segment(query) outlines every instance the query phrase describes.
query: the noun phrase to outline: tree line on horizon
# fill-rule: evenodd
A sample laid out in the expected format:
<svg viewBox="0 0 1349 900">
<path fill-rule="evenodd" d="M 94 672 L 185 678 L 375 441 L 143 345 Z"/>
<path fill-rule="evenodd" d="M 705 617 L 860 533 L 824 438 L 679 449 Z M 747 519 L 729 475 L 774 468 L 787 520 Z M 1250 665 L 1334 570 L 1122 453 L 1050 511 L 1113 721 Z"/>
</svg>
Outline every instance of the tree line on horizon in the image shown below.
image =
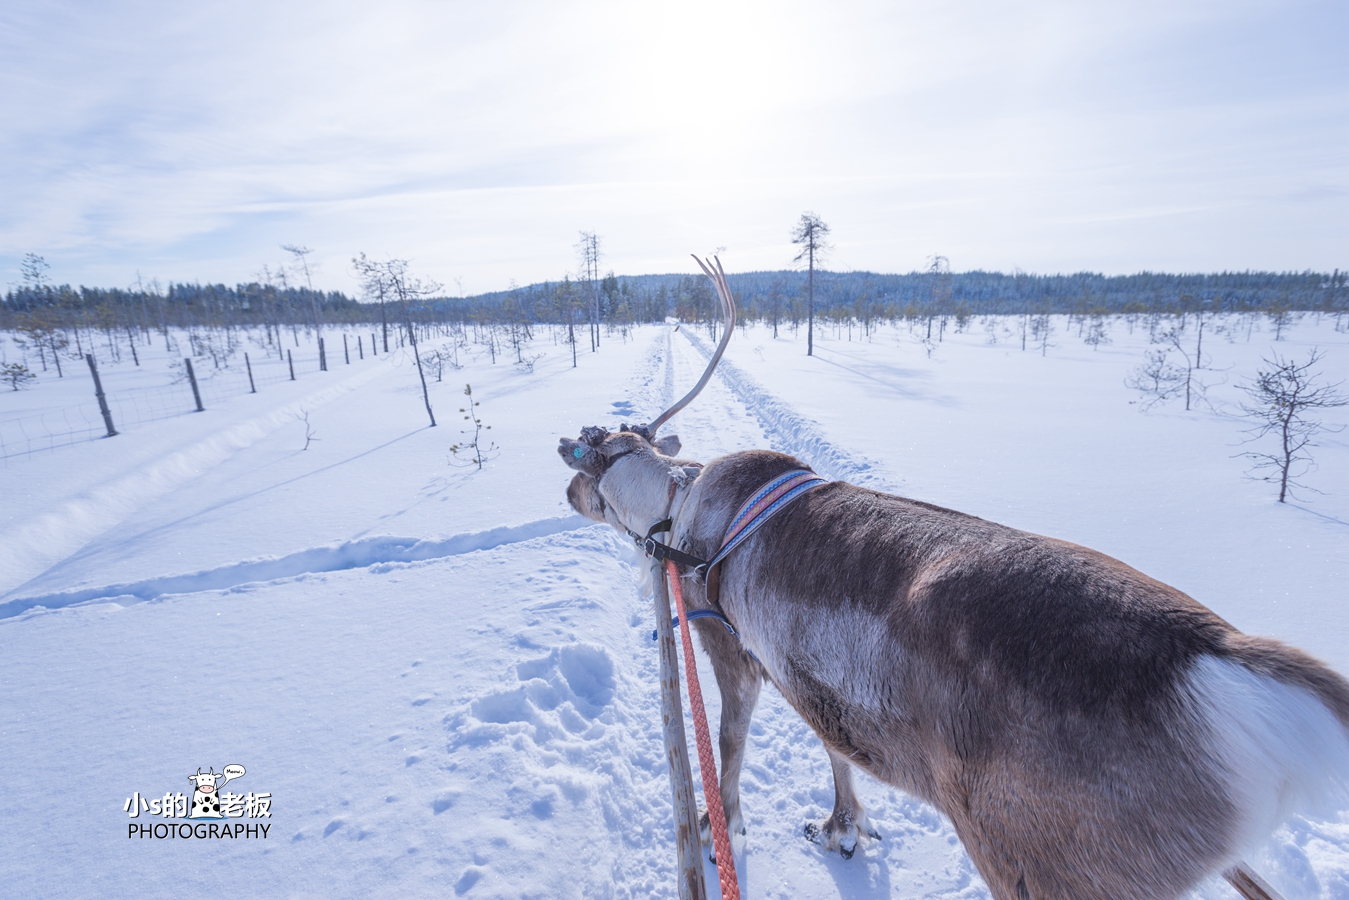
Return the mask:
<svg viewBox="0 0 1349 900">
<path fill-rule="evenodd" d="M 718 302 L 706 277 L 678 274 L 599 277 L 598 237 L 582 231 L 580 276 L 464 298 L 443 296 L 441 285 L 415 276 L 406 260 L 352 259 L 362 296 L 314 290 L 305 265 L 305 286 L 264 268 L 262 279 L 237 285 L 182 283 L 107 289 L 50 284 L 43 259 L 30 253 L 24 260 L 24 283 L 0 297 L 0 332 L 9 331 L 22 359 L 11 362 L 0 349 L 0 382 L 17 391 L 38 379 L 31 356 L 63 378 L 61 358 L 98 357 L 116 363 L 126 354 L 139 366 L 138 348 L 162 339 L 165 351 L 210 359 L 217 371 L 228 370 L 248 343 L 289 362 L 289 344 L 299 348 L 301 331 L 318 346 L 322 368 L 324 333 L 347 347 L 347 331 L 368 328 L 373 354 L 410 345 L 431 426 L 436 424 L 426 381 L 462 367 L 461 353 L 476 345 L 495 363 L 500 359 L 530 373 L 544 354 L 532 346 L 541 328 L 554 345 L 568 346 L 574 367 L 586 328 L 591 352 L 599 351 L 602 331 L 628 338 L 631 326 L 673 317 L 717 331 Z M 1247 272 L 1108 276 L 1092 273 L 1052 276 L 981 272 L 951 273 L 946 257 L 934 255 L 927 270 L 900 275 L 824 271 L 815 266 L 824 243 L 817 240 L 808 271 L 753 272 L 727 276 L 738 306 L 738 322 L 807 330 L 807 340 L 821 326 L 862 336 L 885 324 L 901 326 L 932 355 L 949 326 L 962 333 L 979 317 L 992 344 L 1007 339 L 1046 355 L 1056 328 L 1050 316 L 1068 315 L 1068 328 L 1093 349 L 1109 342 L 1110 316 L 1147 329 L 1152 348 L 1125 380 L 1143 410 L 1182 397 L 1187 411 L 1206 403 L 1204 330 L 1231 333 L 1230 315 L 1249 333 L 1259 319 L 1268 319 L 1276 341 L 1304 313 L 1334 316 L 1336 330 L 1343 330 L 1349 309 L 1349 274 Z M 1316 350 L 1306 362 L 1274 356 L 1253 385 L 1241 385 L 1256 403 L 1242 414 L 1259 419 L 1255 438 L 1277 430 L 1284 438 L 1282 452 L 1250 451 L 1259 479 L 1279 482 L 1282 503 L 1312 462 L 1305 449 L 1323 423 L 1292 412 L 1345 405 L 1349 400 L 1315 379 Z M 286 246 L 303 266 L 308 248 Z"/>
<path fill-rule="evenodd" d="M 815 315 L 834 322 L 853 321 L 864 327 L 883 321 L 941 316 L 1052 314 L 1176 314 L 1188 312 L 1320 312 L 1342 316 L 1349 312 L 1349 273 L 1228 272 L 1208 274 L 1141 273 L 1122 277 L 1088 273 L 1052 276 L 978 271 L 954 273 L 936 266 L 932 270 L 902 274 L 815 271 Z M 0 301 L 0 330 L 18 331 L 35 327 L 55 330 L 142 331 L 203 327 L 270 327 L 279 332 L 381 322 L 390 315 L 378 299 L 258 281 L 234 284 L 173 283 L 124 289 L 47 284 L 34 258 L 25 283 L 8 290 Z M 669 315 L 688 322 L 711 323 L 718 313 L 715 295 L 704 277 L 680 274 L 617 276 L 611 272 L 601 278 L 551 281 L 466 297 L 420 296 L 403 302 L 393 316 L 419 324 L 580 325 L 597 320 L 608 327 L 663 321 Z M 742 321 L 797 326 L 806 318 L 806 272 L 783 270 L 727 275 Z"/>
</svg>

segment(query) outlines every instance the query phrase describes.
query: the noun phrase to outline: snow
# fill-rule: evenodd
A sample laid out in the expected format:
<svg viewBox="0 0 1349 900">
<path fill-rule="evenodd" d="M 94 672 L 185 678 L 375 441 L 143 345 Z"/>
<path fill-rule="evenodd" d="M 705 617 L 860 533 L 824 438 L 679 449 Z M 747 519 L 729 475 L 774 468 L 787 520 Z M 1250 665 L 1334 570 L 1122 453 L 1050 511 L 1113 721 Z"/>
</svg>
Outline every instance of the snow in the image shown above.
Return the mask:
<svg viewBox="0 0 1349 900">
<path fill-rule="evenodd" d="M 646 326 L 579 357 L 539 336 L 543 358 L 531 374 L 477 353 L 429 387 L 439 426 L 428 429 L 413 360 L 402 351 L 345 364 L 329 343 L 330 372 L 317 372 L 309 343 L 295 350 L 296 382 L 251 344 L 259 393 L 249 394 L 236 365 L 207 373 L 206 410 L 157 418 L 128 411 L 120 435 L 7 458 L 0 473 L 0 764 L 6 784 L 0 881 L 12 897 L 197 897 L 241 889 L 263 896 L 674 897 L 674 854 L 649 600 L 637 596 L 643 562 L 619 535 L 571 513 L 555 442 L 587 425 L 647 421 L 697 379 L 712 340 L 688 327 Z M 1112 321 L 1111 343 L 1092 350 L 1058 317 L 1050 349 L 1022 351 L 1010 319 L 945 335 L 930 355 L 904 327 L 879 329 L 868 341 L 823 327 L 807 360 L 804 333 L 737 330 L 721 372 L 671 426 L 694 459 L 765 445 L 797 454 L 823 473 L 1092 546 L 1183 589 L 1242 629 L 1286 639 L 1349 672 L 1343 581 L 1349 566 L 1349 440 L 1324 434 L 1304 501 L 1278 505 L 1271 485 L 1246 480 L 1236 386 L 1271 349 L 1298 356 L 1319 345 L 1328 381 L 1349 378 L 1349 339 L 1328 320 L 1303 322 L 1276 345 L 1267 332 L 1204 333 L 1213 408 L 1139 410 L 1122 381 L 1147 349 L 1146 325 Z M 884 839 L 844 862 L 802 839 L 803 824 L 829 814 L 833 793 L 823 747 L 770 687 L 756 713 L 741 787 L 748 834 L 737 861 L 744 897 L 987 897 L 947 821 L 932 809 L 864 776 L 858 792 Z M 187 775 L 233 763 L 247 769 L 225 789 L 272 793 L 270 825 L 267 839 L 128 839 L 127 824 L 171 821 L 123 811 L 127 798 L 190 790 Z M 1349 898 L 1349 823 L 1294 820 L 1251 863 L 1290 898 Z M 32 390 L 0 393 L 0 423 L 91 401 L 88 372 L 68 364 L 65 379 L 43 376 Z M 142 364 L 101 362 L 105 390 L 120 401 L 167 388 L 168 353 L 141 347 Z M 481 470 L 451 464 L 468 382 L 500 453 Z M 718 715 L 711 668 L 700 658 L 710 717 Z M 1202 887 L 1204 897 L 1236 896 L 1217 881 Z M 305 451 L 305 412 L 316 440 Z"/>
</svg>

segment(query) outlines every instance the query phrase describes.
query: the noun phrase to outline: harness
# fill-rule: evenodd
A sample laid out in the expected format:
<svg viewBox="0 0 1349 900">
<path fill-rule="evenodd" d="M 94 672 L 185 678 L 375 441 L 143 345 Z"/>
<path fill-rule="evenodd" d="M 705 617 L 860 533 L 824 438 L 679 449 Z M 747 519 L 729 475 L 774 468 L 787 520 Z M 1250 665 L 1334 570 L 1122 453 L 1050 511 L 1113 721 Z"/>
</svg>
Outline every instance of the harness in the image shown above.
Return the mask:
<svg viewBox="0 0 1349 900">
<path fill-rule="evenodd" d="M 770 480 L 742 504 L 727 529 L 719 549 L 710 560 L 704 560 L 656 540 L 655 535 L 672 531 L 672 519 L 668 517 L 652 525 L 644 537 L 627 528 L 628 533 L 647 556 L 663 563 L 669 561 L 692 568 L 699 579 L 705 582 L 708 602 L 719 608 L 720 565 L 725 558 L 775 515 L 800 496 L 829 482 L 809 470 L 799 469 L 786 472 Z M 713 618 L 721 622 L 730 634 L 738 638 L 736 630 L 723 613 L 713 608 L 688 612 L 685 619 Z M 672 502 L 676 486 L 672 480 L 670 493 Z M 679 618 L 675 616 L 672 624 L 678 628 Z"/>
</svg>

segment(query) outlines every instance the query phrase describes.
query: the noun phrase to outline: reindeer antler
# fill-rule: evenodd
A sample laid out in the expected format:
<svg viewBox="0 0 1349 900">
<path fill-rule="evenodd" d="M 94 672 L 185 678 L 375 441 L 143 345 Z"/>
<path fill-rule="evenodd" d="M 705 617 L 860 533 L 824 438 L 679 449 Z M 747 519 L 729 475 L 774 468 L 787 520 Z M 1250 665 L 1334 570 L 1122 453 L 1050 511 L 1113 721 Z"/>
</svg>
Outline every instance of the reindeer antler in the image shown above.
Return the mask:
<svg viewBox="0 0 1349 900">
<path fill-rule="evenodd" d="M 725 318 L 725 332 L 703 375 L 691 391 L 671 407 L 656 418 L 647 428 L 649 439 L 654 441 L 657 429 L 690 403 L 704 388 L 720 360 L 733 333 L 736 316 L 734 303 L 719 258 L 714 256 L 715 270 L 712 264 L 694 255 L 692 256 L 715 286 Z"/>
</svg>

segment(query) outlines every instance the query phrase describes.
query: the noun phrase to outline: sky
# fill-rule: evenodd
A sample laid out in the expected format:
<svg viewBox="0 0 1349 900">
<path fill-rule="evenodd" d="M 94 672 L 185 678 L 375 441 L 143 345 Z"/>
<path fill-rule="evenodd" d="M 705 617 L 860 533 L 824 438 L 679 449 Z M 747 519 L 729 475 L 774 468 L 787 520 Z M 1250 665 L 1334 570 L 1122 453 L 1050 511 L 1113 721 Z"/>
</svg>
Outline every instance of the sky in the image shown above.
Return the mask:
<svg viewBox="0 0 1349 900">
<path fill-rule="evenodd" d="M 1100 272 L 1349 269 L 1349 4 L 1338 2 L 821 2 L 381 2 L 78 2 L 6 0 L 0 21 L 0 284 L 16 285 L 24 253 L 43 255 L 54 282 L 124 288 L 141 280 L 241 283 L 290 264 L 284 243 L 312 248 L 314 286 L 355 293 L 352 256 L 399 257 L 456 296 L 576 274 L 580 231 L 600 235 L 603 270 L 621 274 L 696 271 L 688 253 L 720 253 L 729 272 L 792 267 L 791 227 L 805 211 L 816 213 L 831 227 L 830 269 L 911 272 L 941 253 L 956 271 Z"/>
</svg>

